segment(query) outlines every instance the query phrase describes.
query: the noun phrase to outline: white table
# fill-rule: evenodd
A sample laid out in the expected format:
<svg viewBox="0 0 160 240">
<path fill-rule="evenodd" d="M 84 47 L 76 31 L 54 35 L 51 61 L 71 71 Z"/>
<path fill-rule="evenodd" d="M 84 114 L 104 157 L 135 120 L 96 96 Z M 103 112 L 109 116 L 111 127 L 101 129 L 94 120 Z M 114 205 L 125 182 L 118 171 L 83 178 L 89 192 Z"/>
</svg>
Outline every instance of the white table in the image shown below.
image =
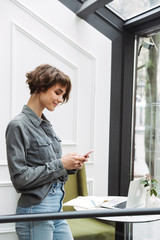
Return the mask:
<svg viewBox="0 0 160 240">
<path fill-rule="evenodd" d="M 116 226 L 116 233 L 115 240 L 122 240 L 126 239 L 128 240 L 132 239 L 132 229 L 133 223 L 141 223 L 155 221 L 160 220 L 160 215 L 144 215 L 140 216 L 126 216 L 108 217 L 95 217 L 101 220 L 107 221 L 111 221 L 115 222 Z M 78 207 L 74 206 L 75 210 L 77 211 L 92 210 L 90 209 L 92 208 L 88 209 L 82 207 Z M 95 210 L 95 209 L 99 210 L 101 209 L 102 211 L 103 208 L 94 207 L 91 209 Z M 143 207 L 142 205 L 141 208 Z M 107 209 L 106 207 L 105 210 Z"/>
<path fill-rule="evenodd" d="M 107 217 L 95 217 L 102 220 L 118 222 L 134 223 L 138 223 L 154 221 L 160 220 L 160 215 L 145 215 L 141 216 L 123 216 Z M 90 209 L 85 209 L 81 207 L 75 207 L 73 208 L 77 211 L 92 210 Z M 94 211 L 96 209 L 99 210 L 104 208 L 93 208 Z M 105 210 L 107 210 L 106 207 Z"/>
</svg>

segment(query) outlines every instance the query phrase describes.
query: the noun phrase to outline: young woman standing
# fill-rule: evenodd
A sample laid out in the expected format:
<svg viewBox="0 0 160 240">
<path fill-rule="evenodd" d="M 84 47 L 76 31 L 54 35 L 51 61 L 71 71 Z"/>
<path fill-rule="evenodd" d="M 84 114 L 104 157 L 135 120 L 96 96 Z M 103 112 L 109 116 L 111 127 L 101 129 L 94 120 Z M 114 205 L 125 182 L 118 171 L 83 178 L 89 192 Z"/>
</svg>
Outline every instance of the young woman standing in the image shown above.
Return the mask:
<svg viewBox="0 0 160 240">
<path fill-rule="evenodd" d="M 40 213 L 57 212 L 61 211 L 64 194 L 64 185 L 68 178 L 68 174 L 74 174 L 78 169 L 82 168 L 84 163 L 89 156 L 84 156 L 73 153 L 69 153 L 62 157 L 61 141 L 54 131 L 50 123 L 42 113 L 45 108 L 52 112 L 58 105 L 68 101 L 71 88 L 71 82 L 68 76 L 58 69 L 48 64 L 44 64 L 39 66 L 34 70 L 26 74 L 27 79 L 26 81 L 29 86 L 30 92 L 30 97 L 27 104 L 23 108 L 21 113 L 10 121 L 6 130 L 6 139 L 8 166 L 12 182 L 17 192 L 21 194 L 17 206 L 16 214 Z M 45 221 L 22 222 L 16 223 L 16 230 L 19 240 L 69 240 L 73 239 L 72 235 L 66 220 L 51 220 Z"/>
</svg>

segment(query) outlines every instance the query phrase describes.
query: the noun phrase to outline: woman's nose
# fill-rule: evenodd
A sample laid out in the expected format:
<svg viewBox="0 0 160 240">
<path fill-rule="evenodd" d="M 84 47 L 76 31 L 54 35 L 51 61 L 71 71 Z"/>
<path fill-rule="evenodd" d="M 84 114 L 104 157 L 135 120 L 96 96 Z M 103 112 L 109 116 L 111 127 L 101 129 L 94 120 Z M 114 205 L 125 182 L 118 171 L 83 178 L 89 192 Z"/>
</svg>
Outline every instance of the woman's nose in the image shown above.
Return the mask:
<svg viewBox="0 0 160 240">
<path fill-rule="evenodd" d="M 63 102 L 63 96 L 61 95 L 58 96 L 58 101 L 59 103 Z"/>
</svg>

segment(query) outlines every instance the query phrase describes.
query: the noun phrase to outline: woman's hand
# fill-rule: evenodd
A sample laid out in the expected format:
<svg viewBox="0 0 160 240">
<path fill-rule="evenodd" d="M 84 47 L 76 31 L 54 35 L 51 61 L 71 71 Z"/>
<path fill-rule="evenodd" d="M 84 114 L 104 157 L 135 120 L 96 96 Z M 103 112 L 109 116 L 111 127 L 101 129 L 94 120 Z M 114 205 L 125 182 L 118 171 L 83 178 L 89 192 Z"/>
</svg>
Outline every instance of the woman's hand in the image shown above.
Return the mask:
<svg viewBox="0 0 160 240">
<path fill-rule="evenodd" d="M 62 157 L 62 161 L 64 168 L 68 170 L 77 169 L 81 169 L 83 166 L 84 162 L 88 161 L 87 160 L 87 158 L 88 156 L 79 155 L 76 153 L 68 153 L 68 154 Z"/>
</svg>

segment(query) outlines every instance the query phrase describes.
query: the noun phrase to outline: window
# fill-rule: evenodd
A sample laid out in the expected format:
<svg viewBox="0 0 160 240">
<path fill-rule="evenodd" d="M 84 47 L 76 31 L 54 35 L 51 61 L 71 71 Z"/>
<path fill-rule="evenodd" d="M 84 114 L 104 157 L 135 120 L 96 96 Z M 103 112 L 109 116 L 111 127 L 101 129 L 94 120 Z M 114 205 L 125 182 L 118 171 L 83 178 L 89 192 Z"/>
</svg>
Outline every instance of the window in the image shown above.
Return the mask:
<svg viewBox="0 0 160 240">
<path fill-rule="evenodd" d="M 149 173 L 153 176 L 156 177 L 160 176 L 160 51 L 159 47 L 160 43 L 160 32 L 149 37 L 139 39 L 138 53 L 137 70 L 136 90 L 135 111 L 135 127 L 134 152 L 134 177 L 139 177 L 143 176 L 147 173 Z"/>
<path fill-rule="evenodd" d="M 122 18 L 123 20 L 127 20 L 140 14 L 147 11 L 160 5 L 160 0 L 140 0 L 142 1 L 136 0 L 115 0 L 105 6 L 107 7 Z"/>
</svg>

